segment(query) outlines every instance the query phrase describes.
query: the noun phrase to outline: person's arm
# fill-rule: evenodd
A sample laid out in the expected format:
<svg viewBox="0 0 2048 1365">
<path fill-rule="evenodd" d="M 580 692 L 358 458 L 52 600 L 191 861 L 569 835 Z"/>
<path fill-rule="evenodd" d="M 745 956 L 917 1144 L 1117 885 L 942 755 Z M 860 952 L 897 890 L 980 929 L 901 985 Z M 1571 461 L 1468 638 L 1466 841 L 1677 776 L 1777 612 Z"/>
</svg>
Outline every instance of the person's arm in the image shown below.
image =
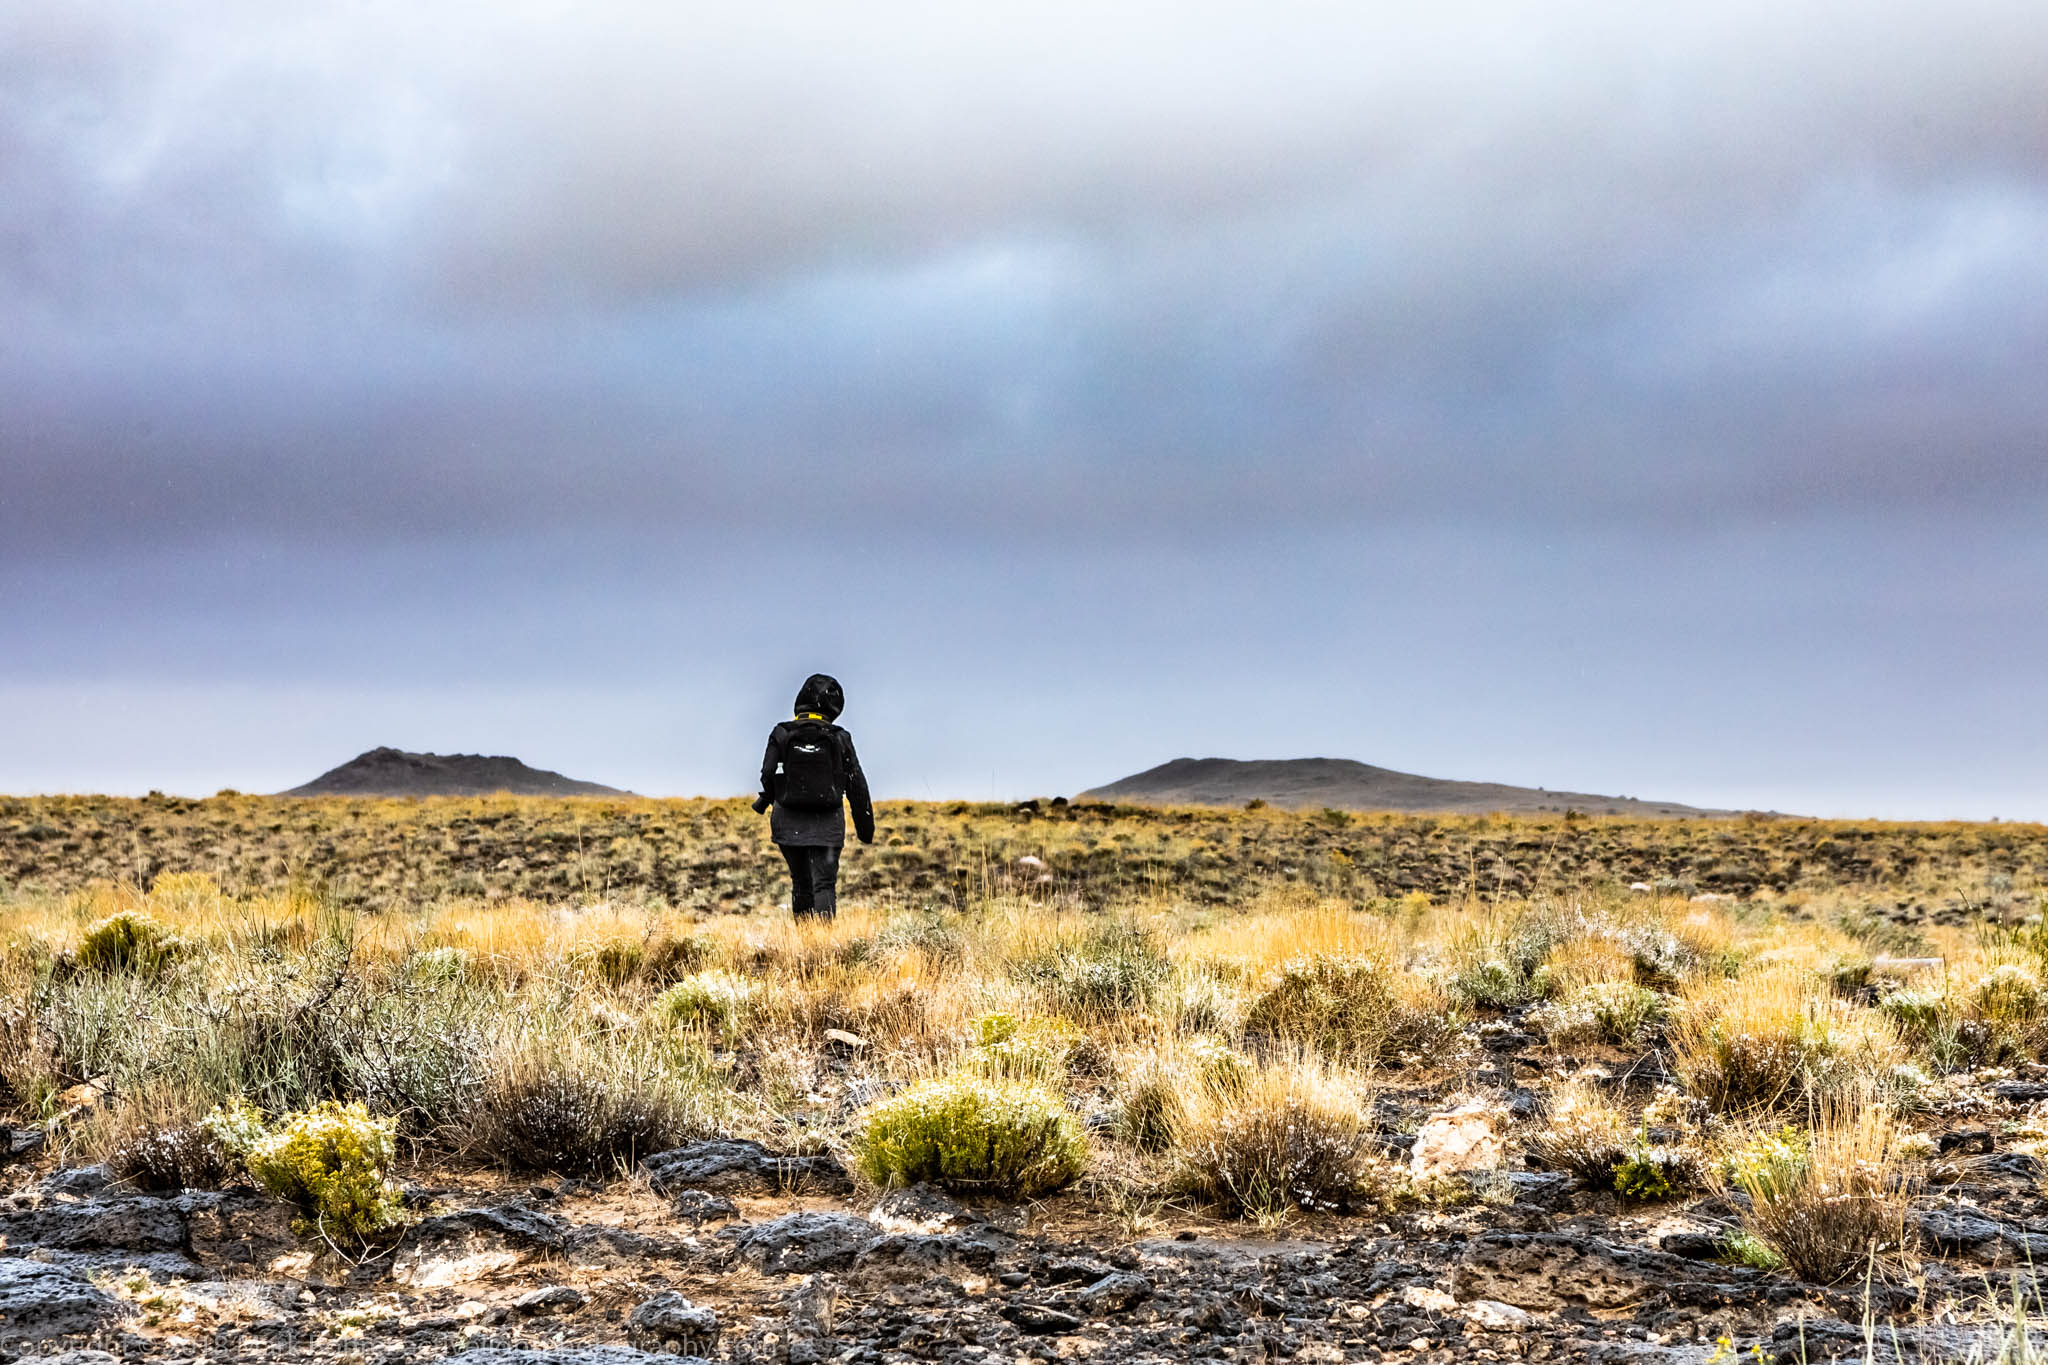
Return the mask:
<svg viewBox="0 0 2048 1365">
<path fill-rule="evenodd" d="M 844 745 L 847 768 L 845 788 L 857 837 L 862 844 L 872 844 L 875 832 L 874 816 L 869 789 L 850 735 L 844 735 Z"/>
<path fill-rule="evenodd" d="M 779 725 L 772 729 L 767 744 L 760 772 L 760 792 L 752 808 L 758 813 L 765 813 L 773 802 L 775 793 L 774 780 L 777 766 L 781 760 L 780 749 L 781 729 Z"/>
</svg>

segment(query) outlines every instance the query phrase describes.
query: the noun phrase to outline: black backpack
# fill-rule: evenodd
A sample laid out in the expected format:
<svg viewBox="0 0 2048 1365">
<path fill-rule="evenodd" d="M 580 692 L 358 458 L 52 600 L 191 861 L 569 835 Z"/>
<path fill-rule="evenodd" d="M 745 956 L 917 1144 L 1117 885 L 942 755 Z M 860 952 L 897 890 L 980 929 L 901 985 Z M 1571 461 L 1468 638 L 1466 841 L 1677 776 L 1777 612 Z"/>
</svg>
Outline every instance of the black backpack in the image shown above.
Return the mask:
<svg viewBox="0 0 2048 1365">
<path fill-rule="evenodd" d="M 781 779 L 777 796 L 778 803 L 792 810 L 820 811 L 838 809 L 844 797 L 841 751 L 836 735 L 830 727 L 816 722 L 796 722 L 790 726 L 783 748 Z"/>
</svg>

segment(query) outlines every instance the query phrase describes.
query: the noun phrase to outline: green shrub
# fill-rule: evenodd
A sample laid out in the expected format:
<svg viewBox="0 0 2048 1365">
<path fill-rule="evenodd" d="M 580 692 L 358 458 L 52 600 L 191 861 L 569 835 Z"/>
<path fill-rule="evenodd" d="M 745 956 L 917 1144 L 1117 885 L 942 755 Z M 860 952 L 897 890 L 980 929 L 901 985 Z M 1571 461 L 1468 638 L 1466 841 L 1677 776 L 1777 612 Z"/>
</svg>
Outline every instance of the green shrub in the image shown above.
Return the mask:
<svg viewBox="0 0 2048 1365">
<path fill-rule="evenodd" d="M 854 1162 L 862 1174 L 878 1184 L 898 1186 L 931 1181 L 951 1190 L 1029 1198 L 1061 1189 L 1080 1175 L 1086 1157 L 1080 1122 L 1052 1093 L 1027 1084 L 967 1077 L 930 1080 L 870 1106 L 860 1118 L 853 1145 Z"/>
<path fill-rule="evenodd" d="M 1534 914 L 1526 914 L 1503 923 L 1495 923 L 1468 936 L 1457 948 L 1457 967 L 1451 978 L 1451 991 L 1461 1000 L 1482 1008 L 1505 1009 L 1547 996 L 1553 988 L 1549 970 L 1543 965 L 1558 937 L 1553 922 Z"/>
<path fill-rule="evenodd" d="M 2010 963 L 1995 966 L 1974 984 L 1969 995 L 1969 1003 L 1978 1016 L 1994 1024 L 2024 1025 L 2032 1023 L 2048 1013 L 2048 992 L 2034 972 Z"/>
<path fill-rule="evenodd" d="M 159 971 L 183 951 L 185 944 L 150 915 L 131 911 L 121 911 L 95 922 L 82 936 L 76 957 L 78 965 L 85 970 L 109 974 L 122 973 L 150 974 Z"/>
<path fill-rule="evenodd" d="M 966 1059 L 969 1068 L 986 1077 L 1055 1085 L 1064 1081 L 1075 1053 L 1085 1042 L 1084 1034 L 1064 1019 L 1036 1017 L 1019 1018 L 1007 1012 L 998 1012 L 981 1017 L 974 1023 L 974 1047 Z"/>
<path fill-rule="evenodd" d="M 760 988 L 754 981 L 727 972 L 714 970 L 695 974 L 678 981 L 657 997 L 654 1008 L 658 1016 L 673 1027 L 700 1029 L 732 1042 L 738 1038 L 756 1006 Z"/>
<path fill-rule="evenodd" d="M 1062 944 L 1048 952 L 1020 961 L 1014 969 L 1019 976 L 1037 988 L 1047 1007 L 1084 1019 L 1107 1019 L 1149 1009 L 1170 971 L 1170 964 L 1154 938 L 1136 926 L 1114 924 L 1093 931 L 1077 943 Z"/>
<path fill-rule="evenodd" d="M 288 1117 L 276 1130 L 257 1140 L 248 1153 L 248 1170 L 266 1190 L 297 1205 L 302 1215 L 294 1227 L 301 1232 L 365 1242 L 402 1221 L 399 1191 L 388 1175 L 395 1152 L 395 1121 L 374 1119 L 363 1104 L 328 1102 Z"/>
<path fill-rule="evenodd" d="M 1945 993 L 1939 990 L 1920 990 L 1902 989 L 1887 994 L 1878 1001 L 1878 1010 L 1894 1021 L 1908 1038 L 1925 1038 L 1931 1036 L 1952 1008 Z"/>
<path fill-rule="evenodd" d="M 1561 1001 L 1542 1008 L 1535 1019 L 1554 1045 L 1570 1047 L 1605 1041 L 1623 1046 L 1637 1044 L 1666 1014 L 1665 997 L 1652 989 L 1627 982 L 1594 983 L 1580 988 Z"/>
<path fill-rule="evenodd" d="M 1822 1112 L 1813 1132 L 1800 1134 L 1787 1129 L 1754 1138 L 1728 1155 L 1723 1169 L 1750 1201 L 1743 1217 L 1745 1231 L 1760 1239 L 1796 1274 L 1815 1283 L 1834 1283 L 1870 1272 L 1878 1260 L 1897 1261 L 1909 1254 L 1913 1234 L 1912 1205 L 1919 1184 L 1900 1156 L 1900 1133 L 1881 1104 L 1836 1105 Z"/>
<path fill-rule="evenodd" d="M 1763 1238 L 1744 1230 L 1738 1230 L 1728 1234 L 1721 1243 L 1722 1256 L 1726 1261 L 1767 1272 L 1783 1269 L 1786 1263 L 1785 1258 Z"/>
<path fill-rule="evenodd" d="M 460 975 L 429 974 L 425 980 L 408 971 L 381 989 L 356 991 L 345 998 L 338 1030 L 345 1090 L 367 1101 L 373 1111 L 397 1117 L 402 1135 L 422 1139 L 451 1132 L 472 1113 L 484 1083 L 493 1030 L 504 1001 L 478 982 Z"/>
<path fill-rule="evenodd" d="M 634 979 L 642 970 L 646 956 L 646 948 L 642 941 L 620 937 L 599 940 L 579 946 L 569 953 L 565 964 L 574 972 L 611 986 L 620 986 Z"/>
<path fill-rule="evenodd" d="M 1700 1175 L 1700 1162 L 1693 1152 L 1683 1147 L 1648 1143 L 1646 1134 L 1639 1134 L 1635 1145 L 1612 1171 L 1612 1188 L 1622 1197 L 1640 1202 L 1658 1202 L 1685 1194 L 1697 1186 Z"/>
</svg>

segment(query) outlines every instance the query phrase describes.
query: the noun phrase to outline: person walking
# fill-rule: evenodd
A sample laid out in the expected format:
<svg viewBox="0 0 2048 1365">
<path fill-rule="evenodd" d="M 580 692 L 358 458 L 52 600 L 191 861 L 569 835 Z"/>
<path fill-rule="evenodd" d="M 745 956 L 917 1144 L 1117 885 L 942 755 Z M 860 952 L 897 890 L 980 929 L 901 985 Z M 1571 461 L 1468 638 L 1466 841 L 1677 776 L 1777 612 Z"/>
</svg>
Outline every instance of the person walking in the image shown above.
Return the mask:
<svg viewBox="0 0 2048 1365">
<path fill-rule="evenodd" d="M 814 674 L 805 681 L 796 697 L 793 719 L 777 724 L 770 732 L 760 774 L 760 792 L 752 807 L 758 813 L 771 810 L 771 836 L 785 858 L 791 878 L 793 916 L 829 919 L 835 915 L 838 867 L 845 836 L 845 808 L 850 805 L 856 834 L 863 845 L 874 841 L 874 818 L 870 793 L 850 735 L 834 722 L 844 709 L 842 686 L 829 675 Z"/>
</svg>

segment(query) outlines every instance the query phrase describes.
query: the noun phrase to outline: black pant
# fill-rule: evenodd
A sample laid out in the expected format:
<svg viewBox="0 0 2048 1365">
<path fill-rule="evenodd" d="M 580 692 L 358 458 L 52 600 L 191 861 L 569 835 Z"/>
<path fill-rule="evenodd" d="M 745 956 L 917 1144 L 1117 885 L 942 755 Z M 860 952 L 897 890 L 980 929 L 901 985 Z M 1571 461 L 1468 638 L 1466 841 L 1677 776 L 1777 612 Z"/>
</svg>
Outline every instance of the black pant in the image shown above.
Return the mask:
<svg viewBox="0 0 2048 1365">
<path fill-rule="evenodd" d="M 841 849 L 836 845 L 811 846 L 778 844 L 789 868 L 792 884 L 792 910 L 795 917 L 816 916 L 830 920 L 836 913 L 836 882 Z"/>
</svg>

